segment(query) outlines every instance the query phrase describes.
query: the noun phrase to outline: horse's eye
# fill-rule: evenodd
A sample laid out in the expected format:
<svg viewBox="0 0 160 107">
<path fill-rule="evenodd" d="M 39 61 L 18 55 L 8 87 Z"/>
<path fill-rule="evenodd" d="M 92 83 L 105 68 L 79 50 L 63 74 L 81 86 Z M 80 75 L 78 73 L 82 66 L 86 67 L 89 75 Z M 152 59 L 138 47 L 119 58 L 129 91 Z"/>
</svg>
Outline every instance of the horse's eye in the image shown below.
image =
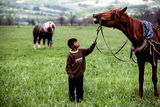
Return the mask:
<svg viewBox="0 0 160 107">
<path fill-rule="evenodd" d="M 111 13 L 111 17 L 114 18 L 115 17 L 115 13 Z"/>
</svg>

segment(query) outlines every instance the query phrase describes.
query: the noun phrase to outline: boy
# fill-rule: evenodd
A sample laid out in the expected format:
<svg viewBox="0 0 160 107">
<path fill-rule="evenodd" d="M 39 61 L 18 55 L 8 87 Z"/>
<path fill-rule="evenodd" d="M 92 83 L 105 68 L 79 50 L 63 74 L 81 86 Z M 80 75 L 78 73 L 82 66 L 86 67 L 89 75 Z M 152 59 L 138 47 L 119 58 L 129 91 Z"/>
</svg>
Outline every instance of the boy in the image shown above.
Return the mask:
<svg viewBox="0 0 160 107">
<path fill-rule="evenodd" d="M 93 50 L 96 44 L 96 42 L 92 42 L 94 43 L 89 47 L 91 48 L 85 49 L 78 49 L 80 45 L 77 40 L 76 38 L 72 38 L 68 40 L 68 45 L 70 49 L 71 47 L 71 51 L 68 53 L 66 67 L 66 71 L 69 77 L 69 98 L 73 103 L 75 100 L 75 94 L 74 92 L 76 88 L 76 98 L 77 102 L 79 102 L 83 100 L 83 74 L 85 71 L 86 65 L 85 56 L 89 55 Z"/>
</svg>

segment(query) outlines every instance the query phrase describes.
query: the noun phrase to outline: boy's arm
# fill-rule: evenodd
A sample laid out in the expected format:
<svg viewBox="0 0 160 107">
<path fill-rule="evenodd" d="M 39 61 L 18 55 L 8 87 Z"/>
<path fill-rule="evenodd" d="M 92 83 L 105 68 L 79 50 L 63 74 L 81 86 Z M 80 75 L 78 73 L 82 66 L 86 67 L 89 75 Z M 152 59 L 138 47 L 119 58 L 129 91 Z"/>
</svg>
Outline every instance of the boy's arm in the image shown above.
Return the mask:
<svg viewBox="0 0 160 107">
<path fill-rule="evenodd" d="M 91 46 L 87 49 L 84 50 L 84 52 L 85 56 L 86 56 L 93 52 L 94 48 L 95 48 L 96 42 L 94 41 Z"/>
<path fill-rule="evenodd" d="M 67 58 L 66 69 L 67 75 L 68 73 L 69 78 L 74 78 L 74 76 L 71 69 L 72 64 L 71 63 L 71 56 L 68 55 Z"/>
</svg>

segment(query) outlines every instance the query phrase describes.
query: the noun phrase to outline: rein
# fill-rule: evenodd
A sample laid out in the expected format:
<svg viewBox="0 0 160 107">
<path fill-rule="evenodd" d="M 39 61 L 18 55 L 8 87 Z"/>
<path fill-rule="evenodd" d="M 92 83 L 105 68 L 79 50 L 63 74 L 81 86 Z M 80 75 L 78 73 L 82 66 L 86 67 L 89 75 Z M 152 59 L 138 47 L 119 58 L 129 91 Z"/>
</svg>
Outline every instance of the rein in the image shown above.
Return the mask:
<svg viewBox="0 0 160 107">
<path fill-rule="evenodd" d="M 127 43 L 128 42 L 128 38 L 125 42 L 117 52 L 113 53 L 112 49 L 110 48 L 106 41 L 104 36 L 103 31 L 101 24 L 101 21 L 99 21 L 99 27 L 97 29 L 97 35 L 95 41 L 96 42 L 98 38 L 99 31 L 101 31 L 102 36 L 105 44 L 110 51 L 111 53 L 111 55 L 104 54 L 98 47 L 96 44 L 96 46 L 97 50 L 102 54 L 108 56 L 113 56 L 120 61 L 125 62 L 129 62 L 131 59 L 135 62 L 132 57 L 132 53 L 131 51 L 130 60 L 123 60 L 117 57 L 116 54 L 118 54 L 123 48 Z"/>
</svg>

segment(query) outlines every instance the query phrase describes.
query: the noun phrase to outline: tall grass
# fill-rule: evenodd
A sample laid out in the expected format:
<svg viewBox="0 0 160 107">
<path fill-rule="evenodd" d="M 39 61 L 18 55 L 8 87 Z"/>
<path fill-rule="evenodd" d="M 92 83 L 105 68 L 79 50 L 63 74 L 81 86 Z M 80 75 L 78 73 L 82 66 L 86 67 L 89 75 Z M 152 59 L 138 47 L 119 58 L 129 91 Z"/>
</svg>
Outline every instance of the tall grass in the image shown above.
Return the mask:
<svg viewBox="0 0 160 107">
<path fill-rule="evenodd" d="M 131 106 L 135 107 L 136 106 L 160 106 L 160 100 L 154 101 L 152 77 L 151 65 L 147 63 L 145 68 L 144 83 L 144 96 L 141 101 L 137 101 L 136 98 L 138 94 L 138 75 L 139 73 L 137 65 L 131 62 L 121 62 L 117 60 L 111 56 L 106 56 L 99 53 L 96 48 L 93 53 L 86 57 L 87 62 L 87 66 L 86 71 L 84 75 L 84 101 L 80 103 L 72 103 L 69 101 L 68 90 L 68 78 L 67 74 L 65 70 L 66 60 L 67 55 L 70 50 L 67 46 L 67 40 L 73 37 L 77 38 L 80 44 L 80 48 L 88 48 L 94 40 L 96 36 L 96 32 L 97 26 L 83 26 L 79 27 L 75 26 L 74 27 L 68 26 L 57 26 L 56 31 L 54 38 L 53 46 L 51 49 L 45 48 L 37 49 L 33 49 L 33 37 L 32 32 L 33 26 L 22 26 L 18 27 L 14 26 L 1 26 L 0 29 L 0 106 L 36 106 L 34 107 L 40 106 L 45 107 L 50 106 L 61 107 L 65 106 L 72 107 L 76 106 L 77 107 L 96 107 L 107 106 L 105 107 L 114 106 L 121 106 L 126 107 Z M 104 28 L 104 34 L 107 41 L 111 48 L 114 52 L 122 45 L 127 38 L 119 31 L 111 29 Z M 129 55 L 130 42 L 117 56 L 128 61 Z M 105 46 L 100 34 L 97 43 L 98 46 L 104 53 L 109 54 L 110 52 Z M 159 67 L 158 69 L 158 78 L 160 78 Z M 160 86 L 158 82 L 158 89 L 160 89 Z"/>
</svg>

